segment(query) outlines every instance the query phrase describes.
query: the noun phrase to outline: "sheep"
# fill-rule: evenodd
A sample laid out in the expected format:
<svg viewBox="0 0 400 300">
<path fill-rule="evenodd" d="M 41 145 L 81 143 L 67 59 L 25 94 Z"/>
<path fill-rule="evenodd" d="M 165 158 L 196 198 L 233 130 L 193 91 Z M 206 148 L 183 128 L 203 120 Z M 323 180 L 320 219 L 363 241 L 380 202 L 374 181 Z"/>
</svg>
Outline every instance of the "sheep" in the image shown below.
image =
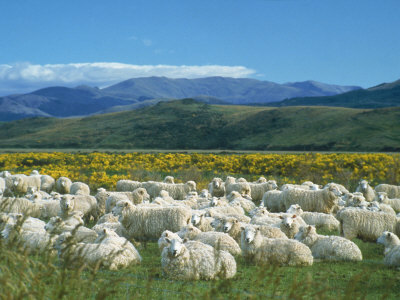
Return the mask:
<svg viewBox="0 0 400 300">
<path fill-rule="evenodd" d="M 221 178 L 216 177 L 212 179 L 208 186 L 208 190 L 211 196 L 214 197 L 224 197 L 225 193 L 225 184 Z"/>
<path fill-rule="evenodd" d="M 253 199 L 253 201 L 258 201 L 262 200 L 264 194 L 268 191 L 277 189 L 277 184 L 275 180 L 271 180 L 263 182 L 260 182 L 261 177 L 257 182 L 253 183 L 249 183 L 251 192 L 251 199 Z M 262 177 L 264 181 L 266 179 Z"/>
<path fill-rule="evenodd" d="M 8 187 L 12 192 L 14 195 L 19 196 L 25 195 L 27 192 L 29 187 L 32 187 L 36 189 L 34 190 L 40 190 L 40 176 L 35 175 L 29 176 L 27 176 L 23 174 L 15 174 L 17 175 L 12 175 L 12 176 L 7 178 L 7 181 L 10 177 L 11 182 L 12 180 L 12 184 L 11 188 L 8 184 Z"/>
<path fill-rule="evenodd" d="M 340 210 L 337 214 L 337 218 L 341 224 L 341 235 L 350 240 L 357 237 L 367 241 L 374 241 L 385 231 L 389 231 L 397 233 L 400 232 L 400 229 L 397 217 L 383 212 L 377 212 L 349 207 Z"/>
<path fill-rule="evenodd" d="M 138 188 L 143 187 L 142 184 L 142 182 L 130 180 L 118 180 L 116 184 L 116 190 L 120 192 L 131 192 Z"/>
<path fill-rule="evenodd" d="M 138 188 L 131 192 L 111 192 L 105 203 L 105 212 L 108 213 L 112 211 L 112 209 L 118 201 L 123 200 L 128 200 L 132 202 L 134 204 L 138 204 L 143 203 L 149 200 L 150 197 L 145 188 Z"/>
<path fill-rule="evenodd" d="M 29 216 L 39 218 L 41 215 L 42 206 L 36 203 L 34 203 L 29 200 L 25 198 L 4 197 L 0 199 L 0 211 L 4 212 L 13 213 L 21 213 L 25 215 L 25 216 Z"/>
<path fill-rule="evenodd" d="M 276 190 L 265 192 L 262 199 L 263 206 L 267 207 L 271 212 L 280 212 L 285 211 L 285 207 L 284 204 L 281 200 L 281 195 L 282 191 Z"/>
<path fill-rule="evenodd" d="M 244 215 L 245 213 L 243 209 L 239 203 L 233 203 L 232 205 L 222 206 L 220 206 L 208 208 L 205 209 L 206 213 L 204 214 L 209 217 L 213 217 L 219 215 Z"/>
<path fill-rule="evenodd" d="M 241 243 L 242 252 L 246 260 L 252 261 L 256 263 L 267 263 L 280 265 L 297 266 L 308 266 L 313 264 L 313 257 L 310 249 L 305 245 L 295 240 L 287 239 L 272 239 L 263 237 L 259 228 L 251 226 L 247 226 L 242 228 Z"/>
<path fill-rule="evenodd" d="M 397 235 L 393 233 L 388 231 L 384 231 L 381 236 L 377 239 L 377 243 L 383 244 L 385 247 L 384 255 L 385 253 L 384 262 L 386 265 L 399 267 L 400 265 L 400 240 Z"/>
<path fill-rule="evenodd" d="M 332 185 L 336 185 L 337 189 L 338 187 L 340 191 L 343 195 L 349 194 L 349 191 L 342 185 L 337 183 L 331 182 L 332 183 L 328 183 L 322 188 L 326 188 Z"/>
<path fill-rule="evenodd" d="M 65 177 L 59 177 L 56 182 L 55 187 L 56 191 L 61 194 L 69 194 L 70 192 L 70 188 L 72 184 L 72 182 L 69 178 Z"/>
<path fill-rule="evenodd" d="M 161 190 L 163 190 L 167 191 L 172 198 L 177 200 L 181 200 L 185 198 L 188 193 L 192 191 L 196 191 L 196 183 L 193 181 L 187 181 L 189 182 L 176 184 L 161 182 L 149 182 L 144 186 L 152 199 L 153 199 L 158 196 Z"/>
<path fill-rule="evenodd" d="M 181 229 L 177 234 L 183 239 L 187 238 L 187 239 L 199 241 L 203 243 L 211 246 L 217 249 L 226 251 L 235 256 L 240 255 L 241 251 L 240 247 L 236 241 L 232 237 L 225 233 L 221 232 L 217 232 L 213 231 L 203 232 L 191 224 L 189 224 Z"/>
<path fill-rule="evenodd" d="M 47 232 L 54 235 L 55 234 L 59 235 L 65 232 L 71 232 L 76 242 L 92 243 L 99 237 L 96 231 L 83 226 L 80 224 L 76 226 L 72 226 L 67 224 L 59 217 L 52 217 L 49 221 L 44 227 Z"/>
<path fill-rule="evenodd" d="M 74 211 L 79 211 L 83 213 L 84 219 L 88 220 L 92 217 L 96 219 L 98 217 L 97 212 L 97 205 L 96 198 L 92 196 L 88 195 L 72 195 L 66 194 L 61 197 L 60 205 L 61 207 L 61 216 L 63 217 Z"/>
<path fill-rule="evenodd" d="M 235 178 L 233 177 L 228 176 L 226 179 L 225 183 L 225 187 L 226 195 L 229 195 L 232 191 L 236 191 L 240 193 L 243 197 L 247 196 L 251 198 L 251 189 L 249 184 L 245 179 L 241 179 L 235 180 Z"/>
<path fill-rule="evenodd" d="M 293 216 L 280 216 L 281 222 L 279 225 L 280 230 L 285 234 L 288 238 L 293 239 L 295 235 L 299 230 L 300 226 L 299 222 L 297 220 L 297 216 L 295 215 L 291 215 Z"/>
<path fill-rule="evenodd" d="M 283 191 L 280 195 L 281 201 L 284 205 L 286 210 L 293 204 L 299 204 L 303 210 L 310 211 L 320 212 L 325 213 L 329 213 L 333 211 L 338 202 L 338 197 L 341 193 L 335 184 L 328 187 L 320 190 L 305 190 L 297 189 L 287 190 Z"/>
<path fill-rule="evenodd" d="M 179 231 L 181 228 L 190 222 L 191 214 L 190 208 L 179 206 L 165 207 L 141 205 L 136 206 L 127 201 L 119 201 L 113 209 L 113 214 L 118 214 L 120 217 L 120 222 L 127 230 L 130 238 L 133 238 L 137 240 L 141 240 L 158 239 L 164 230 L 169 230 L 173 232 Z"/>
<path fill-rule="evenodd" d="M 247 224 L 245 223 L 239 222 L 238 220 L 232 217 L 227 217 L 222 220 L 222 231 L 228 234 L 239 244 L 241 243 L 241 236 L 242 226 L 249 226 L 244 224 Z M 257 226 L 260 228 L 262 235 L 271 238 L 287 238 L 287 236 L 278 228 L 266 225 L 260 225 L 262 226 Z M 256 226 L 258 225 L 253 225 Z"/>
<path fill-rule="evenodd" d="M 253 201 L 243 198 L 238 192 L 234 191 L 229 195 L 232 200 L 230 202 L 231 205 L 235 203 L 237 203 L 244 209 L 245 213 L 248 213 L 256 207 L 256 206 Z"/>
<path fill-rule="evenodd" d="M 70 194 L 75 195 L 90 195 L 90 190 L 89 186 L 85 183 L 81 182 L 75 182 L 71 184 L 70 189 Z"/>
<path fill-rule="evenodd" d="M 56 241 L 54 248 L 58 250 L 59 258 L 64 261 L 65 265 L 72 267 L 78 267 L 80 268 L 88 266 L 92 268 L 103 267 L 110 270 L 116 270 L 127 267 L 131 265 L 141 263 L 136 254 L 130 247 L 122 247 L 114 243 L 77 243 L 75 242 L 71 233 L 67 232 L 60 235 Z"/>
<path fill-rule="evenodd" d="M 400 186 L 396 185 L 384 184 L 380 184 L 375 187 L 375 191 L 378 192 L 386 192 L 389 199 L 390 198 L 400 198 Z"/>
<path fill-rule="evenodd" d="M 211 222 L 215 219 L 211 217 L 205 217 L 204 214 L 194 213 L 192 213 L 191 222 L 193 225 L 202 231 L 212 231 L 213 229 L 213 227 L 211 226 Z"/>
<path fill-rule="evenodd" d="M 182 205 L 187 206 L 194 209 L 198 208 L 197 197 L 191 196 L 184 200 L 175 200 L 170 197 L 168 192 L 161 189 L 159 197 L 157 197 L 150 203 L 157 204 L 163 206 L 178 205 Z"/>
<path fill-rule="evenodd" d="M 44 191 L 48 193 L 51 193 L 53 190 L 55 186 L 55 180 L 52 176 L 48 175 L 41 175 L 40 178 L 41 185 L 40 186 L 40 190 Z"/>
<path fill-rule="evenodd" d="M 349 240 L 345 238 L 337 236 L 326 236 L 317 234 L 316 229 L 314 226 L 309 225 L 300 227 L 299 232 L 295 235 L 295 239 L 305 244 L 311 249 L 314 259 L 319 259 L 331 261 L 362 261 L 362 254 L 359 248 L 356 244 Z"/>
<path fill-rule="evenodd" d="M 170 239 L 176 239 L 180 242 L 182 243 L 183 241 L 177 233 L 174 233 L 168 230 L 165 230 L 161 235 L 161 236 L 158 241 L 158 246 L 161 253 L 164 248 L 169 246 L 169 244 L 166 240 L 166 238 Z"/>
<path fill-rule="evenodd" d="M 163 181 L 165 183 L 173 184 L 175 183 L 174 181 L 174 177 L 172 176 L 166 176 Z"/>
<path fill-rule="evenodd" d="M 105 229 L 111 230 L 115 232 L 117 235 L 128 239 L 129 237 L 129 235 L 127 231 L 122 224 L 118 221 L 116 222 L 104 222 L 96 225 L 92 227 L 92 231 L 93 230 L 98 234 L 99 234 Z"/>
<path fill-rule="evenodd" d="M 11 173 L 8 171 L 1 171 L 0 173 L 0 177 L 3 178 L 5 178 L 11 176 Z"/>
<path fill-rule="evenodd" d="M 376 197 L 378 202 L 381 203 L 386 204 L 390 206 L 394 209 L 395 212 L 400 212 L 400 198 L 396 199 L 389 199 L 388 194 L 385 192 L 377 192 L 377 196 Z"/>
<path fill-rule="evenodd" d="M 288 212 L 286 213 L 295 214 L 303 219 L 305 223 L 309 225 L 313 225 L 318 229 L 323 229 L 331 231 L 338 230 L 339 230 L 340 226 L 340 222 L 333 216 L 334 215 L 315 212 L 304 212 L 298 204 L 292 204 L 287 211 Z"/>
<path fill-rule="evenodd" d="M 118 222 L 118 216 L 115 216 L 112 212 L 110 213 L 105 214 L 98 219 L 96 225 L 97 225 L 108 222 Z"/>
<path fill-rule="evenodd" d="M 34 192 L 31 197 L 30 199 L 33 203 L 38 204 L 41 208 L 41 213 L 40 217 L 46 219 L 53 217 L 58 216 L 62 213 L 61 211 L 60 200 L 52 200 L 54 199 L 43 200 L 43 195 L 39 192 Z"/>
<path fill-rule="evenodd" d="M 380 211 L 384 212 L 388 214 L 396 215 L 396 213 L 394 209 L 389 205 L 388 204 L 380 203 L 378 201 L 374 201 L 370 203 L 369 204 L 366 208 L 366 209 L 374 211 Z"/>
<path fill-rule="evenodd" d="M 365 199 L 367 202 L 371 202 L 375 199 L 376 195 L 376 194 L 373 188 L 369 185 L 368 181 L 364 180 L 360 180 L 359 184 L 356 189 L 356 192 L 361 192 L 365 198 Z"/>
<path fill-rule="evenodd" d="M 190 241 L 183 243 L 176 239 L 165 239 L 170 244 L 162 250 L 162 254 L 161 263 L 162 269 L 165 275 L 172 279 L 183 280 L 208 280 L 220 278 L 225 279 L 232 278 L 236 273 L 236 262 L 233 256 L 228 252 L 221 250 L 216 250 L 212 247 L 197 241 Z"/>
</svg>

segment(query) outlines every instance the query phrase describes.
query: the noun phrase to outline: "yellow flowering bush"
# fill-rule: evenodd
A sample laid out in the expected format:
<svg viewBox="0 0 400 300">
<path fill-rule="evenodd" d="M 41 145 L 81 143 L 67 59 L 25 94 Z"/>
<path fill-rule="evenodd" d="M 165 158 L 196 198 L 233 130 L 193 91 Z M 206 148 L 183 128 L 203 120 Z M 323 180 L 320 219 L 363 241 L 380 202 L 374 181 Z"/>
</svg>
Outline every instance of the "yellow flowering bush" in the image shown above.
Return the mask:
<svg viewBox="0 0 400 300">
<path fill-rule="evenodd" d="M 166 175 L 172 175 L 176 177 L 177 182 L 192 179 L 197 180 L 199 188 L 205 188 L 210 180 L 214 177 L 219 176 L 223 178 L 227 175 L 242 176 L 249 180 L 255 180 L 260 176 L 277 180 L 279 184 L 288 183 L 300 183 L 307 180 L 320 184 L 325 184 L 332 181 L 343 184 L 352 189 L 361 178 L 366 179 L 374 186 L 380 183 L 400 184 L 400 154 L 322 153 L 276 154 L 230 154 L 170 153 L 141 153 L 137 152 L 120 154 L 112 153 L 67 153 L 55 152 L 53 153 L 18 153 L 0 154 L 0 170 L 7 170 L 13 173 L 23 173 L 28 174 L 33 170 L 37 170 L 42 174 L 47 174 L 57 178 L 61 176 L 67 176 L 73 181 L 82 181 L 88 183 L 92 188 L 103 187 L 114 190 L 117 181 L 121 179 L 148 180 L 160 180 Z"/>
</svg>

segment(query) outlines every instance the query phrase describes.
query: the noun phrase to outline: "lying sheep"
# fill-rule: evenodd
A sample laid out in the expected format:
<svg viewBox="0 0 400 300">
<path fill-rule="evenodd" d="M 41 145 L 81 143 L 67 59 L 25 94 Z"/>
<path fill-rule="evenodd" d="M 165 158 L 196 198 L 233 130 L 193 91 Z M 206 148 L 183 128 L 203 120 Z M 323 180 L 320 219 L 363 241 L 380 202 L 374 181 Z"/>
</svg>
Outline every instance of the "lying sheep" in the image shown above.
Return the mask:
<svg viewBox="0 0 400 300">
<path fill-rule="evenodd" d="M 356 189 L 356 192 L 361 192 L 365 198 L 365 199 L 367 202 L 371 202 L 375 200 L 376 194 L 373 188 L 369 185 L 368 181 L 364 180 L 361 180 L 358 185 Z"/>
<path fill-rule="evenodd" d="M 232 191 L 236 191 L 239 192 L 242 197 L 247 197 L 251 198 L 251 189 L 249 184 L 245 179 L 241 179 L 235 180 L 235 178 L 233 177 L 228 176 L 226 179 L 225 183 L 225 187 L 226 195 L 229 195 Z"/>
<path fill-rule="evenodd" d="M 55 185 L 55 189 L 58 193 L 63 194 L 69 194 L 70 192 L 70 188 L 72 184 L 72 182 L 69 178 L 65 177 L 59 177 L 56 182 Z"/>
<path fill-rule="evenodd" d="M 75 195 L 90 195 L 90 190 L 89 186 L 85 183 L 81 182 L 75 182 L 71 184 L 70 189 L 70 194 Z"/>
<path fill-rule="evenodd" d="M 149 200 L 150 197 L 145 188 L 138 188 L 131 192 L 113 192 L 109 193 L 109 196 L 106 201 L 105 206 L 105 211 L 106 213 L 110 213 L 118 201 L 123 200 L 128 200 L 132 202 L 132 203 L 136 205 L 137 204 L 143 203 Z"/>
<path fill-rule="evenodd" d="M 193 212 L 191 219 L 191 223 L 196 227 L 202 231 L 211 231 L 213 230 L 213 226 L 212 228 L 211 224 L 214 219 L 215 218 L 209 217 L 205 217 L 204 214 L 194 213 Z"/>
<path fill-rule="evenodd" d="M 281 222 L 279 225 L 280 230 L 289 238 L 292 240 L 299 230 L 300 226 L 299 222 L 297 220 L 297 216 L 295 215 L 291 215 L 293 216 L 280 216 Z"/>
<path fill-rule="evenodd" d="M 244 209 L 245 213 L 248 213 L 253 210 L 256 206 L 253 201 L 243 198 L 238 192 L 234 191 L 232 192 L 231 192 L 229 196 L 231 200 L 230 199 L 230 203 L 231 205 L 237 203 Z"/>
<path fill-rule="evenodd" d="M 222 206 L 220 206 L 208 208 L 205 209 L 206 213 L 205 215 L 211 217 L 217 216 L 222 214 L 223 215 L 244 215 L 245 213 L 243 209 L 239 203 L 233 203 L 232 205 Z"/>
<path fill-rule="evenodd" d="M 389 231 L 397 233 L 400 232 L 400 229 L 397 217 L 383 212 L 376 212 L 355 208 L 348 207 L 341 210 L 337 213 L 337 219 L 340 221 L 342 234 L 347 239 L 352 239 L 358 237 L 364 240 L 370 241 L 374 241 L 385 231 Z"/>
<path fill-rule="evenodd" d="M 221 232 L 217 232 L 213 231 L 203 232 L 191 224 L 189 224 L 181 229 L 177 234 L 183 239 L 187 238 L 188 239 L 198 241 L 211 246 L 219 250 L 224 250 L 235 256 L 240 255 L 241 251 L 240 247 L 236 241 L 232 237 L 225 233 Z"/>
<path fill-rule="evenodd" d="M 36 190 L 40 190 L 41 183 L 40 180 L 40 176 L 37 175 L 27 176 L 23 174 L 15 174 L 17 175 L 12 175 L 10 178 L 12 182 L 12 187 L 8 186 L 9 190 L 10 189 L 14 195 L 19 196 L 25 195 L 27 192 L 29 187 L 31 187 L 35 189 Z"/>
<path fill-rule="evenodd" d="M 333 216 L 334 215 L 315 212 L 304 212 L 298 204 L 292 204 L 287 211 L 287 213 L 294 214 L 301 217 L 304 221 L 306 224 L 315 226 L 318 229 L 322 229 L 332 231 L 336 230 L 335 231 L 339 230 L 340 226 L 340 222 Z"/>
<path fill-rule="evenodd" d="M 377 239 L 377 243 L 383 244 L 385 247 L 384 255 L 385 253 L 384 262 L 386 265 L 399 267 L 400 265 L 400 240 L 397 235 L 391 232 L 387 231 L 386 231 L 382 233 L 382 235 Z"/>
<path fill-rule="evenodd" d="M 394 209 L 395 212 L 400 212 L 400 198 L 393 199 L 389 199 L 388 194 L 385 192 L 377 192 L 377 195 L 376 200 L 380 203 L 386 204 L 390 206 Z"/>
<path fill-rule="evenodd" d="M 168 230 L 165 230 L 161 235 L 161 236 L 158 241 L 158 246 L 161 253 L 164 248 L 169 246 L 169 242 L 165 239 L 173 240 L 171 239 L 175 239 L 182 243 L 183 243 L 183 241 L 177 233 L 174 233 Z"/>
<path fill-rule="evenodd" d="M 260 178 L 257 182 L 249 183 L 250 188 L 251 192 L 251 199 L 253 199 L 253 201 L 258 201 L 262 200 L 264 194 L 269 191 L 274 190 L 276 190 L 278 186 L 275 180 L 271 180 L 267 181 L 264 177 L 260 177 Z"/>
<path fill-rule="evenodd" d="M 25 216 L 29 216 L 38 218 L 40 217 L 42 213 L 42 206 L 29 200 L 25 198 L 4 197 L 0 199 L 0 211 L 8 213 L 21 213 L 25 215 Z"/>
<path fill-rule="evenodd" d="M 185 183 L 173 184 L 174 183 L 157 182 L 152 182 L 148 183 L 145 187 L 151 198 L 152 199 L 156 198 L 159 194 L 161 190 L 163 190 L 167 191 L 172 198 L 176 200 L 181 200 L 185 198 L 188 193 L 192 191 L 196 191 L 196 183 L 193 181 L 189 181 Z"/>
<path fill-rule="evenodd" d="M 225 195 L 225 184 L 221 178 L 216 177 L 212 179 L 208 186 L 208 190 L 211 196 L 214 197 L 224 197 Z"/>
<path fill-rule="evenodd" d="M 62 213 L 61 212 L 60 200 L 52 200 L 54 199 L 43 200 L 43 195 L 39 192 L 34 192 L 31 197 L 30 200 L 41 207 L 41 213 L 40 217 L 46 219 L 53 217 L 58 216 Z"/>
<path fill-rule="evenodd" d="M 66 223 L 59 217 L 52 217 L 49 221 L 44 227 L 46 231 L 50 234 L 55 235 L 59 235 L 65 232 L 70 232 L 73 236 L 74 240 L 77 242 L 91 243 L 95 241 L 98 237 L 97 232 L 93 230 L 83 226 L 80 224 L 76 226 L 71 226 Z"/>
<path fill-rule="evenodd" d="M 71 212 L 78 211 L 83 213 L 83 217 L 87 222 L 92 217 L 97 220 L 98 214 L 96 198 L 92 196 L 88 195 L 70 195 L 66 194 L 61 197 L 60 205 L 61 209 L 61 216 L 63 217 L 68 216 Z"/>
<path fill-rule="evenodd" d="M 55 180 L 52 176 L 48 175 L 41 175 L 40 178 L 41 185 L 40 186 L 40 190 L 44 191 L 48 193 L 51 193 L 53 190 L 55 186 Z"/>
<path fill-rule="evenodd" d="M 190 208 L 179 206 L 165 207 L 141 205 L 136 206 L 128 201 L 119 201 L 113 211 L 113 213 L 119 215 L 121 224 L 125 227 L 128 232 L 130 238 L 138 240 L 147 240 L 151 239 L 154 240 L 159 238 L 163 231 L 168 230 L 175 232 L 179 231 L 181 228 L 190 222 L 191 212 Z"/>
<path fill-rule="evenodd" d="M 359 248 L 356 244 L 349 240 L 345 238 L 337 236 L 326 236 L 317 234 L 316 230 L 314 226 L 309 225 L 300 227 L 299 232 L 295 235 L 295 239 L 303 243 L 308 246 L 312 250 L 312 254 L 315 259 L 319 259 L 333 261 L 362 261 L 362 254 Z"/>
<path fill-rule="evenodd" d="M 294 266 L 305 266 L 312 265 L 313 261 L 313 257 L 310 249 L 305 245 L 297 241 L 289 239 L 271 239 L 262 236 L 259 228 L 255 228 L 251 226 L 247 226 L 242 230 L 241 241 L 241 246 L 244 257 L 248 260 L 258 263 Z"/>
<path fill-rule="evenodd" d="M 378 192 L 386 192 L 388 198 L 400 198 L 400 186 L 396 185 L 384 184 L 380 184 L 375 187 L 375 191 Z"/>
<path fill-rule="evenodd" d="M 162 270 L 169 278 L 179 280 L 208 280 L 221 278 L 222 279 L 232 278 L 236 273 L 236 262 L 233 256 L 228 252 L 221 250 L 216 250 L 212 247 L 197 241 L 190 241 L 183 243 L 176 239 L 165 239 L 170 244 L 163 249 L 161 261 Z"/>
</svg>

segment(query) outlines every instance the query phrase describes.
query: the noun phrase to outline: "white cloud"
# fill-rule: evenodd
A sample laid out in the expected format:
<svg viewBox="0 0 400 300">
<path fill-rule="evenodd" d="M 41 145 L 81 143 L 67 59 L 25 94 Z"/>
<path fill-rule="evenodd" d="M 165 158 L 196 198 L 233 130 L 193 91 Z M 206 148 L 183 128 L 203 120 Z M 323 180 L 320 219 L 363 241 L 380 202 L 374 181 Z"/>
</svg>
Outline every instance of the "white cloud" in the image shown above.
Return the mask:
<svg viewBox="0 0 400 300">
<path fill-rule="evenodd" d="M 152 46 L 153 42 L 149 39 L 143 39 L 142 41 L 145 46 L 148 47 Z"/>
<path fill-rule="evenodd" d="M 228 66 L 214 65 L 192 66 L 183 65 L 179 66 L 169 65 L 135 65 L 119 63 L 96 62 L 96 63 L 47 64 L 42 65 L 26 63 L 8 64 L 0 65 L 0 95 L 16 93 L 24 93 L 45 87 L 59 85 L 71 87 L 83 84 L 102 87 L 116 83 L 130 78 L 156 76 L 163 76 L 171 78 L 196 78 L 212 76 L 221 76 L 239 78 L 255 75 L 255 71 L 243 66 Z"/>
</svg>

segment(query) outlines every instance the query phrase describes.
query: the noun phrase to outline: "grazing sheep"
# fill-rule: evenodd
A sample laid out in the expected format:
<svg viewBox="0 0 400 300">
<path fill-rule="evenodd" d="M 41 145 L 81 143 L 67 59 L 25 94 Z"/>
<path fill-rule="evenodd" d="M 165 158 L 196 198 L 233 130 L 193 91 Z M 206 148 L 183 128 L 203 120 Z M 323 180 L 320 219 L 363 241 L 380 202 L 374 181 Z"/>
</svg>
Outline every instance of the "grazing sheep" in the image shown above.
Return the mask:
<svg viewBox="0 0 400 300">
<path fill-rule="evenodd" d="M 400 186 L 396 185 L 384 184 L 380 184 L 375 187 L 375 191 L 378 192 L 386 192 L 388 198 L 400 198 Z"/>
<path fill-rule="evenodd" d="M 177 233 L 174 233 L 168 230 L 165 230 L 162 234 L 158 241 L 158 246 L 161 253 L 164 248 L 169 246 L 169 242 L 165 239 L 171 239 L 169 240 L 175 239 L 182 243 L 183 243 L 183 241 Z"/>
<path fill-rule="evenodd" d="M 323 229 L 331 231 L 335 230 L 339 230 L 340 226 L 340 222 L 333 216 L 334 215 L 315 212 L 304 212 L 298 204 L 292 204 L 287 211 L 287 213 L 294 214 L 301 217 L 307 225 L 313 225 L 318 229 Z"/>
<path fill-rule="evenodd" d="M 196 227 L 202 231 L 211 231 L 213 230 L 213 226 L 212 228 L 211 224 L 214 219 L 215 218 L 209 217 L 205 217 L 204 214 L 194 213 L 193 212 L 191 219 L 191 223 Z"/>
<path fill-rule="evenodd" d="M 242 197 L 247 197 L 251 198 L 251 189 L 249 184 L 245 179 L 241 179 L 235 180 L 235 178 L 233 177 L 228 176 L 226 179 L 225 184 L 226 195 L 229 195 L 232 191 L 236 191 L 239 192 Z"/>
<path fill-rule="evenodd" d="M 276 190 L 265 192 L 262 199 L 263 206 L 268 208 L 271 212 L 280 212 L 285 211 L 285 206 L 283 202 L 281 200 L 281 195 L 282 191 Z"/>
<path fill-rule="evenodd" d="M 191 218 L 191 209 L 183 206 L 162 207 L 160 206 L 140 205 L 136 206 L 127 201 L 119 201 L 113 210 L 113 213 L 119 215 L 121 224 L 125 227 L 128 232 L 130 238 L 133 238 L 137 240 L 154 240 L 159 238 L 163 231 L 168 230 L 175 232 L 181 230 L 179 229 L 189 223 Z"/>
<path fill-rule="evenodd" d="M 61 194 L 69 194 L 70 192 L 70 188 L 72 184 L 72 182 L 69 178 L 65 177 L 59 177 L 56 182 L 55 187 L 56 191 Z"/>
<path fill-rule="evenodd" d="M 251 192 L 251 199 L 253 199 L 253 201 L 258 201 L 262 200 L 264 194 L 269 191 L 274 190 L 276 190 L 278 186 L 275 180 L 271 180 L 263 182 L 262 181 L 266 179 L 264 177 L 260 177 L 260 178 L 257 182 L 253 183 L 249 183 Z"/>
<path fill-rule="evenodd" d="M 44 191 L 48 193 L 51 193 L 53 190 L 55 186 L 55 180 L 52 176 L 48 175 L 41 175 L 40 177 L 41 187 L 40 185 L 40 190 Z"/>
<path fill-rule="evenodd" d="M 87 221 L 92 217 L 96 219 L 98 218 L 97 211 L 97 205 L 96 198 L 92 196 L 88 195 L 70 195 L 66 194 L 61 197 L 60 205 L 61 207 L 61 216 L 63 217 L 68 216 L 71 212 L 78 211 L 83 213 L 83 218 Z"/>
<path fill-rule="evenodd" d="M 120 192 L 131 192 L 138 188 L 142 187 L 142 183 L 138 181 L 126 180 L 118 180 L 116 184 L 116 190 Z"/>
<path fill-rule="evenodd" d="M 224 197 L 225 193 L 225 184 L 221 178 L 216 177 L 212 179 L 208 186 L 208 190 L 211 196 L 214 197 Z"/>
<path fill-rule="evenodd" d="M 219 250 L 224 250 L 235 256 L 240 255 L 241 251 L 240 247 L 236 241 L 232 237 L 225 233 L 221 232 L 217 232 L 213 231 L 203 232 L 191 224 L 189 224 L 181 229 L 177 234 L 183 239 L 187 238 L 187 239 L 199 241 L 205 244 L 207 244 Z"/>
<path fill-rule="evenodd" d="M 386 231 L 382 233 L 382 235 L 377 239 L 377 243 L 383 244 L 385 247 L 384 255 L 385 253 L 384 262 L 386 265 L 399 267 L 400 265 L 400 240 L 397 235 L 391 232 Z"/>
<path fill-rule="evenodd" d="M 333 261 L 362 261 L 362 254 L 359 248 L 356 244 L 349 240 L 345 238 L 337 236 L 326 236 L 317 234 L 316 230 L 314 226 L 309 225 L 300 227 L 299 232 L 295 235 L 295 239 L 303 243 L 308 246 L 312 250 L 312 254 L 315 259 L 319 259 Z"/>
<path fill-rule="evenodd" d="M 346 239 L 352 239 L 358 237 L 364 240 L 370 241 L 374 241 L 385 231 L 389 231 L 397 233 L 400 232 L 400 229 L 397 217 L 383 212 L 377 212 L 349 207 L 340 210 L 337 214 L 337 219 L 340 221 L 342 234 Z"/>
<path fill-rule="evenodd" d="M 221 250 L 216 250 L 212 247 L 197 241 L 190 241 L 183 243 L 176 239 L 165 239 L 170 244 L 163 249 L 161 261 L 162 270 L 169 278 L 179 280 L 208 280 L 221 278 L 222 279 L 232 278 L 236 273 L 236 262 L 233 256 L 228 252 Z"/>
<path fill-rule="evenodd" d="M 82 182 L 75 182 L 71 184 L 70 189 L 70 194 L 75 195 L 90 195 L 90 189 L 88 185 Z"/>
<path fill-rule="evenodd" d="M 395 212 L 400 212 L 400 198 L 394 199 L 389 199 L 388 194 L 385 192 L 377 192 L 377 201 L 380 203 L 386 204 L 390 206 L 394 209 Z"/>
<path fill-rule="evenodd" d="M 242 252 L 245 258 L 256 263 L 263 263 L 293 266 L 305 266 L 312 265 L 313 261 L 313 257 L 310 249 L 305 245 L 297 241 L 289 239 L 272 239 L 263 237 L 259 228 L 251 226 L 247 226 L 243 228 L 241 238 L 241 244 Z"/>
<path fill-rule="evenodd" d="M 365 198 L 365 199 L 367 202 L 371 202 L 375 200 L 376 194 L 373 188 L 369 185 L 368 181 L 364 180 L 360 180 L 359 184 L 356 189 L 356 192 L 361 192 Z"/>
</svg>

